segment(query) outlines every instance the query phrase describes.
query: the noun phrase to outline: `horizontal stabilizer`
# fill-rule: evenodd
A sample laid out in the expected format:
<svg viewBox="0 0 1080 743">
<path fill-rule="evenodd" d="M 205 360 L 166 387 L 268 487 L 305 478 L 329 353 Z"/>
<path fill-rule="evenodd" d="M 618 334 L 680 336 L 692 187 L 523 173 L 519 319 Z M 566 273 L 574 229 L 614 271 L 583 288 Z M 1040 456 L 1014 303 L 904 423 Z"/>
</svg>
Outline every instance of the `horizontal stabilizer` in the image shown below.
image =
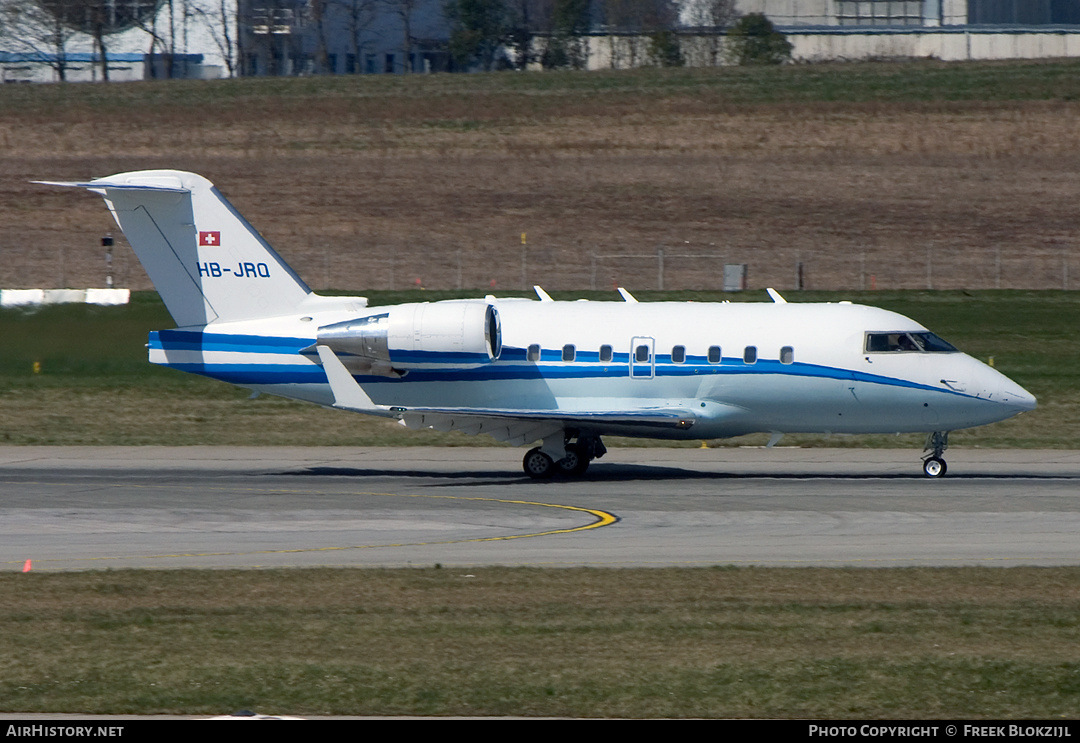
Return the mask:
<svg viewBox="0 0 1080 743">
<path fill-rule="evenodd" d="M 32 182 L 36 184 L 64 187 L 98 190 L 103 193 L 103 189 L 108 188 L 114 190 L 139 191 L 151 191 L 177 193 L 190 193 L 189 189 L 179 185 L 170 185 L 146 183 L 115 183 L 106 178 L 85 182 L 37 181 Z"/>
</svg>

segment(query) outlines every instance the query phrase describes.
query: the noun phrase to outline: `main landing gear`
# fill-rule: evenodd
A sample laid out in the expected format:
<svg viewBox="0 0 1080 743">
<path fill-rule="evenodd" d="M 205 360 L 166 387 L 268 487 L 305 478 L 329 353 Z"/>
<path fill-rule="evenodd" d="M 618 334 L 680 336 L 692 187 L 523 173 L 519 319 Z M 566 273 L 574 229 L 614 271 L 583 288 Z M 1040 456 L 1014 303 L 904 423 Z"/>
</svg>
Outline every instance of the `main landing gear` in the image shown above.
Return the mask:
<svg viewBox="0 0 1080 743">
<path fill-rule="evenodd" d="M 531 449 L 523 457 L 523 470 L 530 477 L 538 480 L 551 478 L 557 475 L 570 478 L 581 477 L 586 471 L 591 461 L 604 455 L 607 451 L 599 437 L 579 437 L 571 444 L 568 437 L 563 444 L 563 456 L 557 460 L 544 450 L 549 448 L 546 439 L 544 446 Z"/>
<path fill-rule="evenodd" d="M 935 432 L 928 435 L 924 448 L 923 469 L 926 476 L 932 478 L 941 478 L 947 473 L 947 466 L 945 461 L 942 457 L 943 452 L 948 448 L 948 432 Z"/>
</svg>

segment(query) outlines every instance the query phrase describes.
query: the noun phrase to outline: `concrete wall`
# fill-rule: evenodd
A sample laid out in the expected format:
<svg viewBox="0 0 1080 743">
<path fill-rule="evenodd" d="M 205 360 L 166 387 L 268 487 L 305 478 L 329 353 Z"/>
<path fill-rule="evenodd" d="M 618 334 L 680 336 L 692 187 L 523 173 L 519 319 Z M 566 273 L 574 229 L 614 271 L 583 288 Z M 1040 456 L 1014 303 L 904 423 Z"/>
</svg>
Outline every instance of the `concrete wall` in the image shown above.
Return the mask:
<svg viewBox="0 0 1080 743">
<path fill-rule="evenodd" d="M 815 62 L 834 60 L 859 60 L 905 58 L 933 58 L 950 61 L 963 60 L 1032 59 L 1080 56 L 1080 29 L 1039 32 L 1028 30 L 989 31 L 985 29 L 955 28 L 936 28 L 913 31 L 894 30 L 864 31 L 853 33 L 803 31 L 788 29 L 788 39 L 794 45 L 793 58 L 798 61 Z"/>
<path fill-rule="evenodd" d="M 800 62 L 859 61 L 918 58 L 934 58 L 948 61 L 1080 57 L 1080 27 L 1070 31 L 1058 30 L 1052 32 L 1006 31 L 991 32 L 985 29 L 923 28 L 915 30 L 889 29 L 851 31 L 839 28 L 786 29 L 788 39 L 793 45 L 793 59 Z M 582 39 L 588 70 L 619 69 L 652 65 L 650 37 L 642 35 L 594 35 Z M 685 64 L 694 68 L 724 65 L 723 37 L 694 34 L 679 34 L 679 41 Z M 541 69 L 537 63 L 532 69 Z"/>
</svg>

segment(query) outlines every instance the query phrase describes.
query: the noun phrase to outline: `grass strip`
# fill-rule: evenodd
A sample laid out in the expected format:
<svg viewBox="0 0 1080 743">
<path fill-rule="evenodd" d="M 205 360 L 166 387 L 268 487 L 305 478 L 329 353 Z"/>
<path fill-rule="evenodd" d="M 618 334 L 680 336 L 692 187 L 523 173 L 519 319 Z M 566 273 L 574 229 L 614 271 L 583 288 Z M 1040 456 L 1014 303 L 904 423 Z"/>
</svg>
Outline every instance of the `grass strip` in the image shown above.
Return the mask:
<svg viewBox="0 0 1080 743">
<path fill-rule="evenodd" d="M 541 101 L 574 98 L 588 104 L 588 99 L 651 95 L 659 101 L 672 96 L 713 99 L 732 104 L 770 104 L 787 102 L 964 101 L 1080 100 L 1080 62 L 1074 59 L 957 62 L 913 61 L 903 63 L 836 63 L 774 67 L 674 68 L 646 68 L 627 70 L 545 72 L 541 74 L 498 73 L 490 74 L 401 76 L 368 75 L 297 78 L 244 78 L 216 81 L 154 81 L 97 86 L 5 86 L 0 93 L 0 105 L 11 116 L 33 117 L 84 108 L 108 115 L 147 109 L 184 111 L 209 105 L 219 112 L 273 99 L 280 108 L 339 100 L 363 102 L 373 99 L 410 101 L 429 106 L 433 102 L 460 102 L 497 96 L 520 103 L 534 99 L 533 108 L 544 109 Z"/>
<path fill-rule="evenodd" d="M 292 714 L 549 715 L 616 717 L 925 718 L 1074 718 L 1080 713 L 1080 568 L 796 569 L 767 568 L 615 569 L 435 568 L 406 569 L 315 569 L 259 571 L 123 571 L 0 575 L 0 709 L 9 712 L 154 713 L 220 713 L 242 708 Z"/>
</svg>

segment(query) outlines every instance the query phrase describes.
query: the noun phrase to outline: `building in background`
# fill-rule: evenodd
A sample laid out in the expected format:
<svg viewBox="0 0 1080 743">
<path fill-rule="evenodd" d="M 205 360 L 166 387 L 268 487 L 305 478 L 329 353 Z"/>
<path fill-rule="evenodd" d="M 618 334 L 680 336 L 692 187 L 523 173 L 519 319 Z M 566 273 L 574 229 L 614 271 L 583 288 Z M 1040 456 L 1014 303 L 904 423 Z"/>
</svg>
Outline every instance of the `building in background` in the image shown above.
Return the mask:
<svg viewBox="0 0 1080 743">
<path fill-rule="evenodd" d="M 812 62 L 820 61 L 923 58 L 951 60 L 1080 57 L 1080 0 L 738 0 L 740 11 L 766 13 L 794 45 L 793 60 Z"/>
<path fill-rule="evenodd" d="M 235 75 L 236 45 L 236 0 L 0 0 L 0 77 L 4 82 L 113 81 L 176 77 L 208 79 Z"/>
<path fill-rule="evenodd" d="M 739 9 L 745 13 L 763 13 L 779 26 L 918 26 L 922 27 L 980 25 L 988 24 L 1017 26 L 1080 25 L 1080 3 L 1076 0 L 738 0 Z"/>
<path fill-rule="evenodd" d="M 240 60 L 239 75 L 371 74 L 448 71 L 454 68 L 448 52 L 449 26 L 444 14 L 442 0 L 239 0 L 238 17 Z"/>
<path fill-rule="evenodd" d="M 708 66 L 726 64 L 722 41 L 733 13 L 763 13 L 788 37 L 796 61 L 934 58 L 943 60 L 1080 57 L 1080 0 L 545 0 L 477 0 L 497 29 L 486 28 L 487 44 L 474 58 L 463 58 L 455 44 L 455 25 L 446 16 L 446 0 L 0 0 L 0 78 L 5 82 L 105 80 L 337 74 L 401 74 L 510 67 L 546 68 L 562 66 L 603 69 L 669 64 Z"/>
</svg>

